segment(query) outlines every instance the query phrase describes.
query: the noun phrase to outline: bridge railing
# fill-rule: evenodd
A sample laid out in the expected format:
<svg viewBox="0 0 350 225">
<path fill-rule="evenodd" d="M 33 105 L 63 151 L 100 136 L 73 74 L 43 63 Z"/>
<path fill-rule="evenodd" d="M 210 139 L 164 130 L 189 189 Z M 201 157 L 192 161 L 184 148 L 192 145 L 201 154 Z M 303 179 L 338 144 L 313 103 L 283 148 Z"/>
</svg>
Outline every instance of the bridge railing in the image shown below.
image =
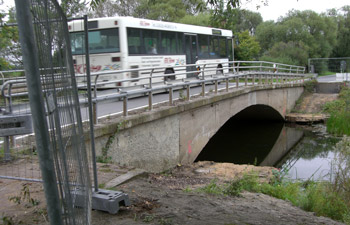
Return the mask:
<svg viewBox="0 0 350 225">
<path fill-rule="evenodd" d="M 218 83 L 225 83 L 224 91 L 229 91 L 229 89 L 234 87 L 253 85 L 265 85 L 274 83 L 299 82 L 305 78 L 305 67 L 277 63 L 262 61 L 236 61 L 232 62 L 224 62 L 222 67 L 217 67 L 217 63 L 194 64 L 174 66 L 174 73 L 164 73 L 168 67 L 163 67 L 143 68 L 100 72 L 91 74 L 92 78 L 92 82 L 93 94 L 92 98 L 94 122 L 98 123 L 97 112 L 97 106 L 99 102 L 110 100 L 123 100 L 123 111 L 122 115 L 127 116 L 130 110 L 128 107 L 128 100 L 136 96 L 148 96 L 148 110 L 153 110 L 153 95 L 160 92 L 169 92 L 169 97 L 168 104 L 172 106 L 174 102 L 173 91 L 178 89 L 182 89 L 186 90 L 186 96 L 182 95 L 183 100 L 189 101 L 194 96 L 190 94 L 190 88 L 201 85 L 202 89 L 200 95 L 205 96 L 205 89 L 206 85 L 214 85 L 214 92 L 218 93 Z M 5 80 L 1 87 L 1 94 L 4 100 L 2 104 L 10 114 L 12 112 L 13 98 L 26 98 L 27 94 L 25 86 L 25 79 L 18 76 L 15 80 Z M 136 72 L 143 75 L 135 78 L 118 79 L 107 81 L 103 81 L 105 76 L 113 74 L 131 73 Z M 114 93 L 103 96 L 98 96 L 97 91 L 100 87 L 112 84 L 117 86 Z M 142 81 L 143 84 L 136 87 L 128 85 L 120 85 L 123 83 L 129 84 L 135 81 Z M 89 104 L 86 98 L 80 97 L 81 104 Z M 78 88 L 82 89 L 86 89 L 86 85 L 78 84 Z M 195 68 L 196 70 L 188 71 L 187 68 Z M 87 75 L 76 75 L 76 77 L 81 77 Z M 175 77 L 181 77 L 181 79 L 172 79 Z M 15 71 L 20 73 L 20 70 Z"/>
</svg>

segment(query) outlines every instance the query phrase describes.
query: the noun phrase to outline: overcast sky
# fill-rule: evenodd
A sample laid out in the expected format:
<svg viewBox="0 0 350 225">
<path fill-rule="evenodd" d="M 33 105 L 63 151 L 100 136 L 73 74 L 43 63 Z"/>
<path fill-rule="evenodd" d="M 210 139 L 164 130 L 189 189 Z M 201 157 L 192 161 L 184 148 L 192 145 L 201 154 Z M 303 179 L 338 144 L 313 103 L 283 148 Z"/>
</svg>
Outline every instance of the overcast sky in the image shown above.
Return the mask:
<svg viewBox="0 0 350 225">
<path fill-rule="evenodd" d="M 334 8 L 338 9 L 346 5 L 350 5 L 350 0 L 268 0 L 268 6 L 263 6 L 261 3 L 262 0 L 251 0 L 251 3 L 247 3 L 247 0 L 242 0 L 242 8 L 252 10 L 250 11 L 258 12 L 263 16 L 264 21 L 269 20 L 273 20 L 277 21 L 280 16 L 285 16 L 289 10 L 295 9 L 300 10 L 312 10 L 318 13 L 324 12 L 328 9 Z M 259 3 L 261 7 L 257 10 L 256 6 Z"/>
<path fill-rule="evenodd" d="M 318 13 L 324 12 L 328 9 L 335 8 L 340 8 L 346 5 L 350 5 L 350 0 L 268 0 L 268 6 L 264 6 L 261 2 L 267 0 L 242 0 L 241 8 L 248 9 L 255 12 L 259 12 L 263 17 L 264 21 L 269 20 L 273 20 L 277 21 L 280 16 L 285 16 L 288 11 L 293 9 L 302 10 L 312 10 Z M 7 9 L 6 5 L 14 6 L 14 0 L 5 0 L 4 6 L 0 6 L 0 9 Z M 258 10 L 256 6 L 259 4 L 261 6 Z"/>
</svg>

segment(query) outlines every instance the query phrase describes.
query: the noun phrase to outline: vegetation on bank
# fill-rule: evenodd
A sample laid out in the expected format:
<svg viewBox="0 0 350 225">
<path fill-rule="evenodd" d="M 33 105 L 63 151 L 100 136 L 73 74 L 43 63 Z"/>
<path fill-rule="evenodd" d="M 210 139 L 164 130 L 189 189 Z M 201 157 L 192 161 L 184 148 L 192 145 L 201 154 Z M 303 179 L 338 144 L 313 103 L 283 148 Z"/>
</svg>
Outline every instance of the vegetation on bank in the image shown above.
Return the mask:
<svg viewBox="0 0 350 225">
<path fill-rule="evenodd" d="M 328 132 L 332 134 L 340 136 L 343 135 L 350 135 L 350 89 L 348 86 L 344 86 L 340 91 L 338 100 L 331 102 L 326 103 L 324 107 L 324 112 L 329 113 L 330 117 L 327 121 L 327 132 Z"/>
<path fill-rule="evenodd" d="M 211 194 L 219 194 L 231 196 L 240 196 L 242 191 L 247 191 L 261 193 L 269 195 L 273 197 L 289 201 L 294 205 L 303 209 L 303 210 L 315 212 L 319 216 L 324 216 L 350 224 L 350 137 L 345 136 L 335 147 L 335 157 L 332 163 L 332 169 L 329 175 L 331 180 L 319 182 L 309 180 L 305 181 L 293 180 L 288 179 L 285 175 L 287 173 L 276 170 L 273 171 L 273 176 L 269 182 L 260 182 L 258 174 L 252 173 L 246 174 L 241 178 L 225 184 L 219 184 L 216 179 L 204 187 L 194 190 Z M 190 191 L 188 188 L 184 191 Z"/>
</svg>

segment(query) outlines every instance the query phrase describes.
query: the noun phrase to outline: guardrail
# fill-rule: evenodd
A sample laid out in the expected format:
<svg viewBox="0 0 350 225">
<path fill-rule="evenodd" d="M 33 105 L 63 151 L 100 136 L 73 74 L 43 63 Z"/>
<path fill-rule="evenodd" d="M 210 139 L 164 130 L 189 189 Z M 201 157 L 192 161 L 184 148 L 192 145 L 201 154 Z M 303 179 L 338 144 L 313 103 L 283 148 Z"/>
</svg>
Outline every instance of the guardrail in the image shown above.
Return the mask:
<svg viewBox="0 0 350 225">
<path fill-rule="evenodd" d="M 282 64 L 262 61 L 237 61 L 233 62 L 227 62 L 223 64 L 223 68 L 217 68 L 217 63 L 197 64 L 174 66 L 174 73 L 165 74 L 164 71 L 169 67 L 163 67 L 143 68 L 93 73 L 90 75 L 94 78 L 92 83 L 93 93 L 92 99 L 94 123 L 98 123 L 97 112 L 97 104 L 102 101 L 119 99 L 123 101 L 123 116 L 127 116 L 129 112 L 128 105 L 128 99 L 137 96 L 144 95 L 148 95 L 148 110 L 153 110 L 153 95 L 166 90 L 169 94 L 168 104 L 173 106 L 173 91 L 177 89 L 186 89 L 186 94 L 185 98 L 188 102 L 191 99 L 190 90 L 192 86 L 201 86 L 202 88 L 200 95 L 205 96 L 205 85 L 210 84 L 214 84 L 214 92 L 218 93 L 218 83 L 225 83 L 225 91 L 229 91 L 229 84 L 233 82 L 238 88 L 240 81 L 244 86 L 251 85 L 262 85 L 274 83 L 297 82 L 304 80 L 305 74 L 305 67 Z M 26 91 L 13 92 L 13 88 L 19 85 L 21 86 L 26 83 L 24 77 L 16 80 L 8 80 L 4 82 L 1 88 L 1 94 L 4 99 L 4 104 L 8 109 L 10 114 L 12 111 L 12 99 L 16 97 L 28 96 Z M 114 94 L 110 94 L 102 97 L 97 95 L 97 89 L 107 84 L 118 84 L 126 82 L 139 81 L 146 80 L 143 85 L 131 88 L 119 86 Z M 103 81 L 103 77 L 111 74 L 130 73 L 136 71 L 143 74 L 143 76 L 119 80 Z M 186 78 L 171 80 L 167 78 L 176 76 L 182 76 Z M 81 98 L 81 104 L 89 104 L 86 99 Z M 186 68 L 198 68 L 194 71 L 186 71 Z M 79 85 L 78 88 L 86 88 L 86 85 Z M 190 74 L 197 77 L 188 78 Z M 78 77 L 87 75 L 76 75 Z"/>
</svg>

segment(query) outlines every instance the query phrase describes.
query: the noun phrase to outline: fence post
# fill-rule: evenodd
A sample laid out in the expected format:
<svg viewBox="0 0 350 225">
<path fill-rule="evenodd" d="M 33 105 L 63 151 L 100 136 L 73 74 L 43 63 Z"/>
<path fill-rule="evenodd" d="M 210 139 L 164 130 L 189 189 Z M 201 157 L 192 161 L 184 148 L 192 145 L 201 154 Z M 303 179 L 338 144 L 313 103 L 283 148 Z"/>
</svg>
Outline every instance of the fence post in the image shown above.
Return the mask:
<svg viewBox="0 0 350 225">
<path fill-rule="evenodd" d="M 57 184 L 56 174 L 50 145 L 50 139 L 48 131 L 48 127 L 42 92 L 42 88 L 40 84 L 40 78 L 38 52 L 34 37 L 34 30 L 32 22 L 32 16 L 30 10 L 30 1 L 15 0 L 17 20 L 25 71 L 31 110 L 33 121 L 38 154 L 40 166 L 42 173 L 43 183 L 47 205 L 48 217 L 51 225 L 62 225 L 63 223 Z"/>
<path fill-rule="evenodd" d="M 218 80 L 215 80 L 215 92 L 217 95 L 218 91 Z"/>
<path fill-rule="evenodd" d="M 229 79 L 228 78 L 224 80 L 227 82 L 225 82 L 226 84 L 226 92 L 230 91 L 229 90 Z"/>
<path fill-rule="evenodd" d="M 236 87 L 240 86 L 239 85 L 239 76 L 237 76 L 236 79 Z"/>
</svg>

